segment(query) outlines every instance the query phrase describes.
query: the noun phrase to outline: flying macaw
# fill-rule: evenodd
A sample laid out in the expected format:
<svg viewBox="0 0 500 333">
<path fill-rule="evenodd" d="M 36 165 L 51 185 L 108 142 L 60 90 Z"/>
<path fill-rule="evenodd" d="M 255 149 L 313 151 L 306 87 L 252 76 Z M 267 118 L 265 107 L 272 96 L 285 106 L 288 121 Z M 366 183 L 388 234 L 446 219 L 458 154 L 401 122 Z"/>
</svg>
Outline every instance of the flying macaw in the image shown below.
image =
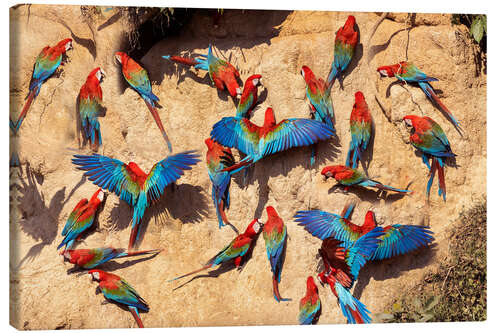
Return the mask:
<svg viewBox="0 0 500 333">
<path fill-rule="evenodd" d="M 327 86 L 330 90 L 334 83 L 336 78 L 339 78 L 341 73 L 347 68 L 353 57 L 358 41 L 358 34 L 355 30 L 356 21 L 354 16 L 349 15 L 343 27 L 340 28 L 336 33 L 334 52 L 334 58 L 332 63 L 330 72 L 327 79 Z"/>
<path fill-rule="evenodd" d="M 355 169 L 342 165 L 336 165 L 332 166 L 328 166 L 322 169 L 321 174 L 326 178 L 333 177 L 339 184 L 343 186 L 346 191 L 352 186 L 373 187 L 385 191 L 392 191 L 402 193 L 411 194 L 413 191 L 399 189 L 389 186 L 384 185 L 377 181 L 368 178 L 362 171 Z"/>
<path fill-rule="evenodd" d="M 145 102 L 155 121 L 162 134 L 164 139 L 168 146 L 169 151 L 172 152 L 172 146 L 164 128 L 155 103 L 160 99 L 152 92 L 151 83 L 148 76 L 147 71 L 125 53 L 123 52 L 116 52 L 115 55 L 116 60 L 120 63 L 123 76 L 133 89 L 136 90 Z"/>
<path fill-rule="evenodd" d="M 273 291 L 274 297 L 278 302 L 283 301 L 290 301 L 291 299 L 282 298 L 280 295 L 278 285 L 280 282 L 284 259 L 284 251 L 286 247 L 287 231 L 286 227 L 283 221 L 272 206 L 267 206 L 266 209 L 268 215 L 268 219 L 263 228 L 263 235 L 265 242 L 267 255 L 271 265 L 271 270 L 273 274 Z"/>
<path fill-rule="evenodd" d="M 463 130 L 458 122 L 451 112 L 442 102 L 437 96 L 429 82 L 439 80 L 436 78 L 427 76 L 427 75 L 416 67 L 413 63 L 403 61 L 394 65 L 377 67 L 377 70 L 381 77 L 396 77 L 401 82 L 408 83 L 417 83 L 428 98 L 442 110 L 446 114 L 460 134 L 463 135 Z"/>
<path fill-rule="evenodd" d="M 254 219 L 247 227 L 244 233 L 239 235 L 235 238 L 223 249 L 213 257 L 201 268 L 170 280 L 167 282 L 171 282 L 181 278 L 189 276 L 232 260 L 237 268 L 241 268 L 241 264 L 242 258 L 246 255 L 252 244 L 256 239 L 263 224 L 258 219 Z"/>
<path fill-rule="evenodd" d="M 295 220 L 309 232 L 314 236 L 323 240 L 329 237 L 333 237 L 338 240 L 343 242 L 341 246 L 349 247 L 361 237 L 371 231 L 376 227 L 375 216 L 372 211 L 367 211 L 363 225 L 360 226 L 352 223 L 349 217 L 354 207 L 354 203 L 348 203 L 340 216 L 336 214 L 319 210 L 299 211 L 294 216 Z M 394 224 L 394 225 L 385 226 L 377 248 L 370 257 L 370 260 L 381 260 L 408 253 L 421 247 L 428 246 L 434 239 L 432 235 L 433 233 L 427 226 Z"/>
<path fill-rule="evenodd" d="M 159 200 L 164 190 L 169 184 L 174 182 L 184 174 L 184 170 L 190 170 L 192 165 L 200 161 L 194 151 L 188 151 L 169 156 L 155 164 L 147 175 L 134 161 L 126 164 L 119 160 L 96 154 L 90 155 L 75 155 L 71 162 L 79 167 L 77 169 L 85 171 L 84 175 L 96 185 L 113 192 L 133 208 L 132 229 L 129 242 L 129 249 L 133 248 L 140 235 L 140 223 L 144 215 L 145 210 L 151 203 Z"/>
<path fill-rule="evenodd" d="M 92 269 L 109 261 L 116 258 L 120 258 L 151 254 L 157 254 L 163 250 L 152 250 L 133 252 L 128 252 L 124 249 L 118 249 L 110 247 L 103 247 L 101 248 L 87 249 L 65 250 L 60 252 L 65 262 L 67 261 L 83 269 Z"/>
<path fill-rule="evenodd" d="M 262 76 L 258 74 L 256 74 L 247 78 L 244 87 L 236 112 L 236 117 L 240 117 L 250 119 L 252 111 L 257 103 L 258 95 L 257 97 L 258 90 L 258 86 L 262 84 L 261 80 Z"/>
<path fill-rule="evenodd" d="M 102 107 L 101 105 L 103 96 L 102 95 L 102 91 L 100 84 L 105 76 L 105 72 L 99 67 L 97 67 L 89 74 L 86 81 L 80 90 L 78 97 L 78 106 L 83 133 L 85 138 L 89 141 L 91 146 L 94 151 L 97 151 L 99 146 L 102 144 L 102 139 L 100 131 L 100 125 L 98 120 L 98 116 Z"/>
<path fill-rule="evenodd" d="M 413 115 L 408 115 L 403 118 L 405 123 L 408 127 L 412 127 L 412 131 L 410 137 L 410 143 L 422 153 L 422 161 L 426 164 L 430 171 L 430 176 L 426 190 L 428 198 L 436 170 L 438 171 L 439 185 L 438 195 L 443 196 L 443 200 L 446 201 L 446 190 L 444 172 L 444 168 L 447 157 L 452 157 L 457 156 L 452 151 L 448 140 L 443 130 L 435 121 L 428 117 L 421 117 Z M 429 163 L 430 158 L 432 159 L 432 167 Z"/>
<path fill-rule="evenodd" d="M 266 156 L 295 147 L 310 145 L 322 140 L 325 140 L 335 134 L 330 128 L 321 122 L 311 119 L 292 118 L 283 120 L 277 124 L 272 108 L 267 108 L 263 126 L 259 126 L 244 118 L 232 117 L 225 117 L 214 125 L 211 134 L 212 139 L 227 147 L 235 148 L 248 155 L 238 163 L 221 171 L 226 171 L 237 172 L 256 162 Z"/>
<path fill-rule="evenodd" d="M 307 277 L 307 284 L 306 295 L 300 300 L 299 307 L 299 315 L 298 320 L 301 325 L 308 325 L 315 324 L 318 320 L 321 313 L 321 302 L 319 296 L 317 287 L 312 276 Z"/>
<path fill-rule="evenodd" d="M 139 328 L 145 328 L 140 317 L 138 310 L 149 311 L 149 306 L 145 300 L 140 296 L 130 284 L 120 277 L 120 276 L 97 269 L 93 269 L 87 273 L 91 274 L 92 280 L 99 281 L 99 288 L 102 292 L 105 298 L 108 300 L 127 306 L 137 323 Z"/>
<path fill-rule="evenodd" d="M 16 123 L 14 132 L 16 133 L 19 129 L 33 101 L 38 95 L 42 85 L 57 69 L 61 65 L 63 56 L 68 50 L 72 49 L 72 38 L 62 39 L 57 45 L 52 47 L 48 46 L 44 47 L 36 59 L 34 66 L 29 88 L 29 92 L 25 99 L 27 99 Z"/>
<path fill-rule="evenodd" d="M 357 168 L 357 164 L 360 159 L 362 152 L 365 151 L 369 143 L 372 131 L 372 118 L 369 109 L 362 92 L 359 91 L 355 93 L 355 103 L 352 110 L 350 120 L 351 141 L 350 144 L 346 162 L 346 166 L 356 169 Z"/>
<path fill-rule="evenodd" d="M 211 45 L 209 45 L 207 55 L 201 55 L 195 58 L 189 58 L 169 55 L 165 56 L 162 56 L 162 58 L 178 63 L 190 66 L 193 66 L 197 69 L 201 69 L 209 72 L 209 76 L 212 82 L 216 87 L 217 89 L 223 91 L 225 87 L 233 98 L 241 94 L 241 89 L 237 81 L 240 75 L 236 68 L 231 64 L 213 55 Z"/>
<path fill-rule="evenodd" d="M 90 228 L 93 224 L 96 212 L 104 198 L 104 192 L 99 188 L 93 195 L 90 200 L 85 199 L 81 199 L 70 214 L 62 231 L 63 240 L 59 245 L 57 249 L 59 249 L 63 246 L 66 246 L 66 249 L 71 249 L 76 239 L 79 240 L 83 232 Z"/>
<path fill-rule="evenodd" d="M 230 203 L 230 196 L 229 189 L 231 181 L 231 176 L 230 172 L 220 170 L 232 166 L 235 162 L 234 158 L 230 149 L 223 146 L 209 138 L 205 140 L 208 150 L 206 155 L 207 167 L 209 176 L 212 183 L 212 198 L 216 211 L 219 224 L 219 228 L 229 223 L 225 213 L 225 209 L 229 209 Z"/>
</svg>

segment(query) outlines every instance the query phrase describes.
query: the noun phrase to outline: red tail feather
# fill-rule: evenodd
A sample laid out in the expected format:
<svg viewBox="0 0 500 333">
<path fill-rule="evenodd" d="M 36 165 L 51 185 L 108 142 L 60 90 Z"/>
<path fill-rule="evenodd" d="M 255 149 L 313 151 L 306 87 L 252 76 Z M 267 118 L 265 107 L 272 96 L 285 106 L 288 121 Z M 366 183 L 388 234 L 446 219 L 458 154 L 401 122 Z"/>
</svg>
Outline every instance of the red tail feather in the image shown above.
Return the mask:
<svg viewBox="0 0 500 333">
<path fill-rule="evenodd" d="M 197 64 L 198 63 L 194 60 L 196 59 L 191 58 L 176 56 L 170 56 L 170 59 L 171 61 L 186 65 L 191 66 L 193 66 Z"/>
<path fill-rule="evenodd" d="M 224 223 L 227 224 L 229 223 L 226 215 L 224 209 L 224 201 L 221 200 L 218 207 L 220 215 Z"/>
<path fill-rule="evenodd" d="M 144 326 L 141 319 L 135 309 L 129 306 L 129 309 L 139 327 L 140 328 L 144 328 Z"/>
<path fill-rule="evenodd" d="M 157 108 L 146 101 L 145 101 L 147 106 L 151 113 L 156 123 L 162 134 L 164 139 L 166 142 L 168 146 L 170 151 L 172 151 L 172 147 L 169 139 L 164 128 L 161 120 L 158 113 Z"/>
<path fill-rule="evenodd" d="M 240 162 L 231 166 L 221 170 L 221 172 L 230 172 L 244 166 L 249 165 L 253 162 L 249 161 L 240 161 Z"/>
<path fill-rule="evenodd" d="M 16 125 L 16 132 L 18 131 L 30 107 L 34 99 L 35 93 L 35 89 L 28 94 L 27 100 L 18 118 Z"/>
<path fill-rule="evenodd" d="M 441 189 L 444 196 L 445 199 L 446 197 L 446 189 L 444 173 L 444 168 L 437 162 L 436 162 L 438 174 L 439 184 L 440 189 Z"/>
<path fill-rule="evenodd" d="M 346 305 L 351 313 L 357 324 L 361 324 L 365 323 L 363 319 L 357 310 L 354 310 L 350 308 Z"/>
<path fill-rule="evenodd" d="M 132 228 L 129 240 L 128 250 L 129 248 L 129 250 L 134 248 L 135 244 L 135 242 L 137 235 L 139 227 L 139 224 L 136 225 L 136 226 Z"/>
</svg>

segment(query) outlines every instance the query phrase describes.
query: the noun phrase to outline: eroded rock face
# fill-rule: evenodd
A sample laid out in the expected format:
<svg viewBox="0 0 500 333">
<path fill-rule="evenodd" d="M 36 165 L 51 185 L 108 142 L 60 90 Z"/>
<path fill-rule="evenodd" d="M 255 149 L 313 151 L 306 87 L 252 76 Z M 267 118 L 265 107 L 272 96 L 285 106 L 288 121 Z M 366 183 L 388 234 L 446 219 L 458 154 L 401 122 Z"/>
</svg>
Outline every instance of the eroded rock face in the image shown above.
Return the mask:
<svg viewBox="0 0 500 333">
<path fill-rule="evenodd" d="M 348 198 L 359 200 L 352 221 L 361 224 L 367 209 L 373 209 L 380 224 L 406 223 L 430 225 L 437 239 L 433 249 L 366 266 L 352 292 L 375 314 L 404 288 L 414 285 L 425 273 L 436 268 L 447 255 L 446 229 L 456 220 L 461 209 L 486 194 L 486 75 L 476 69 L 473 46 L 464 27 L 451 25 L 445 15 L 417 15 L 415 26 L 406 24 L 404 13 L 383 20 L 370 42 L 368 38 L 379 16 L 374 13 L 355 13 L 361 37 L 354 60 L 345 75 L 342 89 L 336 81 L 332 94 L 340 145 L 336 150 L 326 142 L 319 146 L 318 165 L 309 167 L 310 148 L 297 149 L 268 158 L 256 164 L 245 188 L 239 174 L 232 183 L 229 219 L 241 232 L 255 216 L 267 220 L 264 208 L 272 204 L 288 226 L 289 239 L 280 292 L 294 301 L 277 304 L 272 295 L 271 273 L 262 237 L 258 240 L 251 259 L 240 273 L 234 269 L 215 278 L 200 278 L 173 292 L 178 283 L 166 283 L 168 279 L 199 267 L 236 236 L 229 227 L 219 230 L 210 197 L 211 184 L 206 171 L 204 140 L 217 120 L 235 113 L 235 103 L 226 92 L 217 92 L 205 72 L 179 67 L 161 58 L 165 54 L 206 53 L 209 42 L 239 70 L 243 81 L 254 73 L 262 74 L 267 96 L 252 120 L 261 125 L 266 106 L 273 106 L 278 119 L 310 116 L 301 67 L 307 64 L 318 77 L 327 77 L 333 53 L 334 34 L 351 12 L 290 12 L 225 10 L 220 26 L 215 29 L 211 17 L 197 13 L 179 36 L 159 42 L 141 59 L 153 82 L 153 92 L 160 97 L 160 115 L 176 152 L 197 148 L 204 159 L 178 181 L 174 191 L 168 189 L 158 205 L 145 214 L 148 227 L 140 248 L 165 248 L 159 256 L 147 261 L 124 259 L 103 267 L 125 278 L 149 303 L 151 311 L 142 315 L 145 327 L 284 324 L 296 324 L 298 302 L 305 292 L 307 275 L 316 275 L 320 242 L 291 219 L 297 210 L 318 209 L 339 213 Z M 112 11 L 96 15 L 88 24 L 82 19 L 80 6 L 36 6 L 11 8 L 11 115 L 17 118 L 24 102 L 34 60 L 43 47 L 70 36 L 76 42 L 60 75 L 46 81 L 12 144 L 16 145 L 22 162 L 22 175 L 13 177 L 11 232 L 11 324 L 22 329 L 137 327 L 131 315 L 112 304 L 101 305 L 102 295 L 95 295 L 95 284 L 86 276 L 68 275 L 56 248 L 61 240 L 60 233 L 69 214 L 80 198 L 90 197 L 96 188 L 69 162 L 73 153 L 91 153 L 87 146 L 80 149 L 76 126 L 76 97 L 90 70 L 100 65 L 108 75 L 102 85 L 106 115 L 100 119 L 104 154 L 126 162 L 134 161 L 146 170 L 168 154 L 161 135 L 143 101 L 124 82 L 112 56 L 115 51 L 127 49 L 127 22 Z M 350 138 L 348 123 L 356 90 L 364 92 L 376 129 L 368 172 L 382 182 L 399 188 L 409 186 L 415 193 L 410 197 L 381 196 L 361 190 L 347 195 L 329 191 L 334 181 L 323 182 L 319 171 L 326 165 L 344 163 Z M 401 118 L 407 114 L 428 115 L 443 127 L 457 156 L 456 168 L 446 167 L 447 203 L 438 197 L 435 183 L 428 204 L 424 198 L 428 171 L 410 145 Z M 433 86 L 467 132 L 463 139 L 444 115 L 431 104 L 419 88 L 391 84 L 392 79 L 380 79 L 375 68 L 405 60 L 406 56 L 428 74 L 441 79 Z M 113 194 L 108 196 L 98 218 L 98 230 L 87 237 L 81 248 L 104 246 L 125 247 L 129 239 L 131 210 Z M 345 323 L 335 297 L 328 288 L 319 288 L 324 311 L 318 323 Z"/>
</svg>

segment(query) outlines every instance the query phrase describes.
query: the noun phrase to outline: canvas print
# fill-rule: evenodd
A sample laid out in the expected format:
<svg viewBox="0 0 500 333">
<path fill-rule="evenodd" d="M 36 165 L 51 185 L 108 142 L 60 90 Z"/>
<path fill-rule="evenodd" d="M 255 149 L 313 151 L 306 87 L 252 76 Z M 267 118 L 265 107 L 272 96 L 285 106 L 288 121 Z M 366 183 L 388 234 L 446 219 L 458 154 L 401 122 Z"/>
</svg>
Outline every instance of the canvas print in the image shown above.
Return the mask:
<svg viewBox="0 0 500 333">
<path fill-rule="evenodd" d="M 10 324 L 20 330 L 202 326 L 352 324 L 486 320 L 486 133 L 487 15 L 270 10 L 125 7 L 77 5 L 19 5 L 10 7 Z"/>
</svg>

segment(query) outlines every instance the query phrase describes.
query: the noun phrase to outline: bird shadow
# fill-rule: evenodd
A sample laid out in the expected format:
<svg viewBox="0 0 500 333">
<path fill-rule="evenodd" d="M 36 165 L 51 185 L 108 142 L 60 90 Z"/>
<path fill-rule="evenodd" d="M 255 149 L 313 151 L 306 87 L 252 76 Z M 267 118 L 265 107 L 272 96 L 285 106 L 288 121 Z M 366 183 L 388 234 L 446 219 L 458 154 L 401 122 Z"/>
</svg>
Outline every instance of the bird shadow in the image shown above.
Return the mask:
<svg viewBox="0 0 500 333">
<path fill-rule="evenodd" d="M 121 11 L 117 11 L 116 13 L 103 23 L 97 28 L 97 31 L 99 31 L 117 22 L 120 18 L 122 16 Z"/>
<path fill-rule="evenodd" d="M 361 165 L 365 174 L 369 177 L 369 167 L 373 158 L 374 136 L 375 138 L 376 132 L 376 128 L 374 123 L 372 121 L 371 128 L 371 135 L 367 146 L 365 150 L 361 152 L 361 156 L 360 157 L 359 162 Z"/>
<path fill-rule="evenodd" d="M 400 33 L 407 30 L 410 31 L 415 27 L 413 26 L 409 27 L 411 28 L 405 29 L 400 29 L 394 32 L 388 39 L 385 43 L 371 46 L 368 52 L 368 61 L 370 62 L 376 54 L 382 52 L 387 49 L 391 42 L 394 37 Z"/>
<path fill-rule="evenodd" d="M 89 38 L 83 38 L 76 35 L 75 35 L 73 31 L 63 19 L 57 18 L 55 21 L 59 23 L 65 27 L 70 33 L 73 40 L 73 41 L 87 49 L 92 56 L 95 61 L 97 55 L 96 44 L 94 40 Z"/>
<path fill-rule="evenodd" d="M 148 256 L 143 257 L 135 259 L 130 259 L 120 263 L 114 260 L 109 261 L 97 267 L 103 270 L 108 272 L 122 269 L 127 268 L 136 264 L 152 259 L 160 253 L 155 253 Z M 75 266 L 67 270 L 67 274 L 69 275 L 78 273 L 80 275 L 87 274 L 88 270 L 77 266 Z M 120 259 L 119 257 L 114 259 Z"/>
<path fill-rule="evenodd" d="M 345 194 L 347 197 L 350 192 L 354 194 L 362 201 L 367 201 L 373 203 L 378 201 L 383 200 L 389 203 L 392 203 L 405 197 L 408 194 L 401 193 L 382 190 L 379 189 L 375 190 L 360 186 L 351 186 L 348 191 L 344 191 L 344 186 L 339 184 L 335 184 L 328 190 L 328 194 L 339 192 Z M 408 189 L 412 182 L 410 182 L 405 189 Z"/>
<path fill-rule="evenodd" d="M 364 47 L 362 43 L 360 41 L 356 47 L 353 58 L 352 59 L 350 63 L 344 72 L 342 72 L 338 78 L 340 88 L 344 91 L 344 87 L 343 83 L 345 78 L 351 74 L 354 69 L 355 69 L 362 58 L 363 56 L 364 51 Z M 358 30 L 357 28 L 358 32 L 359 34 L 359 28 Z"/>
</svg>

